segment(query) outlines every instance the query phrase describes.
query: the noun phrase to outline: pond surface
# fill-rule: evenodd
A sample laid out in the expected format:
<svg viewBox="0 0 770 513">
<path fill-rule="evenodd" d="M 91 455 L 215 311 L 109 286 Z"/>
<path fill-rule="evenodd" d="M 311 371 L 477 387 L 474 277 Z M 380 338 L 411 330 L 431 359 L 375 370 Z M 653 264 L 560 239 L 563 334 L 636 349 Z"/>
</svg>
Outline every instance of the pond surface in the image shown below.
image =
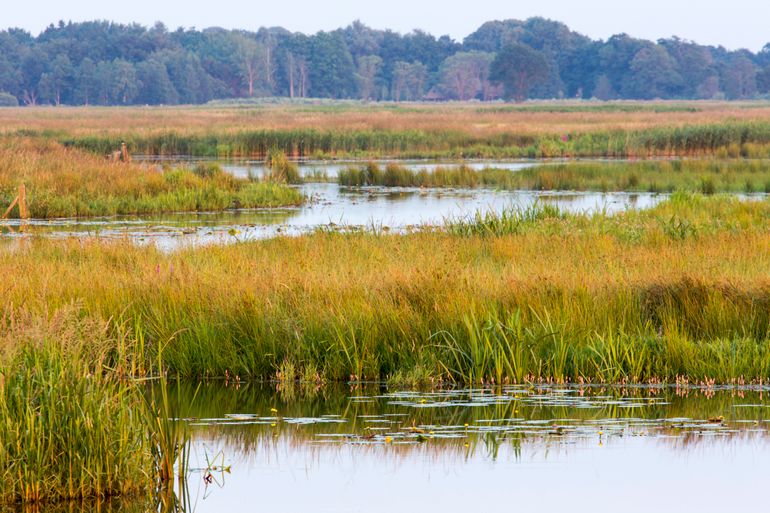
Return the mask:
<svg viewBox="0 0 770 513">
<path fill-rule="evenodd" d="M 668 195 L 645 193 L 601 193 L 518 191 L 497 191 L 489 189 L 430 189 L 371 187 L 355 188 L 341 187 L 334 183 L 308 183 L 298 187 L 310 200 L 302 207 L 228 211 L 216 213 L 182 213 L 153 216 L 118 216 L 105 218 L 8 221 L 0 222 L 0 233 L 16 237 L 24 233 L 60 237 L 77 237 L 128 238 L 139 243 L 153 243 L 164 249 L 174 249 L 181 246 L 230 242 L 273 237 L 280 234 L 296 235 L 311 232 L 320 228 L 368 228 L 405 231 L 412 227 L 441 224 L 447 219 L 471 215 L 477 211 L 499 211 L 512 206 L 528 207 L 538 202 L 546 202 L 572 212 L 588 212 L 602 210 L 612 213 L 631 208 L 648 208 L 665 199 Z"/>
<path fill-rule="evenodd" d="M 766 481 L 770 471 L 770 404 L 766 391 L 629 388 L 513 387 L 431 392 L 399 392 L 376 388 L 316 389 L 309 387 L 230 386 L 204 385 L 189 412 L 194 440 L 189 489 L 191 512 L 242 511 L 245 504 L 265 511 L 362 512 L 423 511 L 459 512 L 512 510 L 590 512 L 649 511 L 706 512 L 767 511 Z M 206 471 L 213 464 L 230 471 Z"/>
<path fill-rule="evenodd" d="M 396 163 L 400 166 L 416 171 L 432 171 L 439 167 L 457 167 L 461 165 L 477 171 L 492 167 L 505 170 L 516 171 L 532 166 L 539 165 L 541 161 L 530 160 L 526 161 L 472 159 L 457 161 L 406 160 L 342 160 L 330 161 L 308 160 L 296 160 L 300 175 L 305 178 L 324 177 L 328 179 L 336 179 L 340 171 L 351 166 L 356 167 L 365 166 L 370 162 L 375 163 L 383 168 L 390 163 Z M 268 170 L 264 160 L 241 160 L 219 161 L 212 161 L 221 165 L 222 169 L 238 177 L 244 178 L 253 177 L 263 177 L 267 174 Z M 193 164 L 207 160 L 190 157 L 176 157 L 156 158 L 145 156 L 134 157 L 139 161 L 177 165 L 182 163 Z"/>
</svg>

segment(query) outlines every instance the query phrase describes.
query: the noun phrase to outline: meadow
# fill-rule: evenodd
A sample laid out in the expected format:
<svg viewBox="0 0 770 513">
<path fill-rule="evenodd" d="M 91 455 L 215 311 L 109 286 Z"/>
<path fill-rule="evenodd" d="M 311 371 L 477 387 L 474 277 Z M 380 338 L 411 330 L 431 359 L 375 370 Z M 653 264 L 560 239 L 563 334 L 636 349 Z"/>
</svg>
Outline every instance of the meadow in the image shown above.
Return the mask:
<svg viewBox="0 0 770 513">
<path fill-rule="evenodd" d="M 582 191 L 672 192 L 676 191 L 699 192 L 705 194 L 770 192 L 770 162 L 760 160 L 713 159 L 709 160 L 660 160 L 603 162 L 599 161 L 578 161 L 540 164 L 513 172 L 508 170 L 491 167 L 476 171 L 464 165 L 452 166 L 440 166 L 432 170 L 413 170 L 393 162 L 383 167 L 375 163 L 370 163 L 364 166 L 351 166 L 338 173 L 338 184 L 345 186 L 377 186 L 469 188 L 482 187 L 512 190 L 559 190 Z"/>
<path fill-rule="evenodd" d="M 441 104 L 400 104 L 348 102 L 262 103 L 163 108 L 69 108 L 0 109 L 0 126 L 4 133 L 44 136 L 100 154 L 108 154 L 125 141 L 133 152 L 154 155 L 190 155 L 214 157 L 264 157 L 273 146 L 292 156 L 327 158 L 347 156 L 372 157 L 577 157 L 684 156 L 715 155 L 719 157 L 770 157 L 770 106 L 765 102 L 746 103 L 710 102 L 534 102 L 521 105 L 463 103 Z"/>
<path fill-rule="evenodd" d="M 234 208 L 274 207 L 300 204 L 304 201 L 300 192 L 287 186 L 284 180 L 257 181 L 235 178 L 213 165 L 202 164 L 191 168 L 158 169 L 154 166 L 109 161 L 106 157 L 75 149 L 66 148 L 56 141 L 22 137 L 3 137 L 0 141 L 0 209 L 4 211 L 16 197 L 19 184 L 25 184 L 27 192 L 27 207 L 32 218 L 108 216 L 119 214 L 143 214 L 188 211 L 216 211 Z M 18 216 L 20 210 L 14 209 L 9 215 Z"/>
</svg>

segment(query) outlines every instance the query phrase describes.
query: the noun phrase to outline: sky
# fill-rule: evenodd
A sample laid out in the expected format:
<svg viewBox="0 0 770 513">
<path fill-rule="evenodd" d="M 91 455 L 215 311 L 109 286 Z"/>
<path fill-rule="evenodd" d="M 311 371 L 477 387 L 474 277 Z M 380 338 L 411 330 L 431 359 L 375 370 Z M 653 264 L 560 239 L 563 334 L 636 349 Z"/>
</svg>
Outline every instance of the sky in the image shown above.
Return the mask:
<svg viewBox="0 0 770 513">
<path fill-rule="evenodd" d="M 22 2 L 9 1 L 0 20 L 0 28 L 21 27 L 36 35 L 49 24 L 64 21 L 108 20 L 125 23 L 137 22 L 147 26 L 161 20 L 170 29 L 214 26 L 255 30 L 261 26 L 281 26 L 293 31 L 309 33 L 342 27 L 357 19 L 374 28 L 407 32 L 419 28 L 438 36 L 446 34 L 460 41 L 487 20 L 540 16 L 564 22 L 572 29 L 596 39 L 605 39 L 612 35 L 624 32 L 635 37 L 653 40 L 674 35 L 703 44 L 722 45 L 729 49 L 747 48 L 758 52 L 770 39 L 770 0 L 446 0 L 379 0 L 375 2 L 363 0 L 183 0 L 132 0 L 128 1 L 100 0 L 29 0 Z"/>
</svg>

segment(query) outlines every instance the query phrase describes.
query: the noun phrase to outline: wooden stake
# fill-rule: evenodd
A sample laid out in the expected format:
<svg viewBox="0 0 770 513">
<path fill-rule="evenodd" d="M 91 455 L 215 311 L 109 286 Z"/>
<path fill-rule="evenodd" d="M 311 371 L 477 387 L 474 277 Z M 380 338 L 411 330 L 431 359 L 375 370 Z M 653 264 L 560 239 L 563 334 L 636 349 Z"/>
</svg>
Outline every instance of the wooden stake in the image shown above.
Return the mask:
<svg viewBox="0 0 770 513">
<path fill-rule="evenodd" d="M 10 213 L 17 204 L 19 208 L 19 219 L 29 219 L 29 213 L 26 202 L 26 192 L 25 185 L 21 184 L 18 190 L 18 194 L 11 204 L 4 213 L 0 219 L 5 219 Z"/>
<path fill-rule="evenodd" d="M 18 201 L 19 207 L 19 211 L 20 219 L 29 219 L 29 212 L 27 207 L 26 196 L 26 191 L 25 184 L 22 183 L 19 187 Z"/>
<path fill-rule="evenodd" d="M 131 157 L 127 149 L 127 145 L 123 142 L 121 145 L 121 157 L 123 162 L 126 163 L 130 163 L 131 161 Z"/>
</svg>

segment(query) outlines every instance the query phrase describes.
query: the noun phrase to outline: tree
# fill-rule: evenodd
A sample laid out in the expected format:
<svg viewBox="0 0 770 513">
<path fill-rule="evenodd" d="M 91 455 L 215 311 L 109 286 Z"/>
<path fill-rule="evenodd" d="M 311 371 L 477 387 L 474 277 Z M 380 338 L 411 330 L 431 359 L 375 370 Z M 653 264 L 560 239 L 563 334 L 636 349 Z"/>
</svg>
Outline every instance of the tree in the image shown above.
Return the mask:
<svg viewBox="0 0 770 513">
<path fill-rule="evenodd" d="M 401 61 L 395 63 L 393 74 L 392 95 L 392 99 L 399 101 L 403 100 L 410 101 L 420 99 L 423 95 L 426 81 L 428 73 L 427 66 L 420 62 L 409 63 Z"/>
<path fill-rule="evenodd" d="M 13 107 L 18 106 L 18 99 L 11 94 L 1 91 L 0 92 L 0 107 Z"/>
<path fill-rule="evenodd" d="M 745 55 L 738 54 L 733 56 L 724 67 L 721 74 L 722 82 L 724 91 L 728 99 L 739 99 L 753 97 L 757 92 L 757 72 L 756 67 L 752 61 Z"/>
<path fill-rule="evenodd" d="M 161 104 L 177 104 L 179 101 L 179 95 L 171 81 L 166 66 L 157 57 L 153 57 L 140 63 L 136 67 L 137 77 L 141 85 L 136 100 L 139 103 L 154 105 Z"/>
<path fill-rule="evenodd" d="M 440 69 L 440 81 L 442 89 L 450 97 L 464 101 L 475 97 L 484 90 L 489 91 L 489 89 L 484 87 L 488 82 L 490 65 L 494 58 L 493 54 L 475 51 L 470 52 L 460 52 L 446 59 Z"/>
<path fill-rule="evenodd" d="M 248 90 L 248 96 L 253 98 L 258 75 L 264 64 L 265 54 L 265 48 L 255 40 L 245 35 L 240 34 L 236 39 L 236 43 L 237 53 L 241 69 L 242 76 L 246 83 Z"/>
<path fill-rule="evenodd" d="M 88 106 L 93 100 L 98 86 L 96 76 L 96 64 L 89 58 L 85 58 L 76 69 L 75 74 L 75 91 L 74 95 L 76 102 L 82 103 Z"/>
<path fill-rule="evenodd" d="M 626 93 L 632 97 L 642 99 L 661 98 L 675 96 L 682 85 L 682 79 L 676 69 L 676 63 L 662 46 L 655 45 L 641 49 L 633 58 L 630 67 L 631 74 L 626 83 Z"/>
<path fill-rule="evenodd" d="M 355 71 L 352 57 L 341 34 L 337 33 L 319 32 L 310 40 L 310 52 L 308 65 L 310 77 L 312 95 L 316 97 L 331 98 L 348 98 L 354 95 L 356 91 Z"/>
<path fill-rule="evenodd" d="M 603 74 L 597 78 L 595 87 L 593 91 L 592 96 L 600 100 L 607 101 L 616 98 L 616 93 L 607 75 Z"/>
<path fill-rule="evenodd" d="M 687 42 L 675 37 L 659 41 L 659 45 L 665 48 L 668 53 L 675 61 L 675 69 L 681 77 L 681 83 L 678 88 L 678 96 L 693 98 L 699 96 L 698 90 L 707 91 L 713 83 L 713 79 L 717 76 L 714 59 L 710 48 Z"/>
<path fill-rule="evenodd" d="M 140 91 L 141 84 L 138 79 L 135 68 L 130 62 L 122 59 L 116 59 L 112 64 L 112 71 L 110 79 L 110 95 L 113 102 L 125 105 L 132 103 Z"/>
<path fill-rule="evenodd" d="M 372 99 L 375 88 L 375 78 L 382 64 L 382 58 L 376 55 L 367 55 L 359 58 L 358 65 L 358 70 L 357 77 L 359 84 L 360 97 L 364 100 L 368 100 Z"/>
<path fill-rule="evenodd" d="M 759 72 L 757 74 L 756 80 L 758 92 L 764 94 L 770 93 L 770 65 L 768 65 Z"/>
<path fill-rule="evenodd" d="M 548 63 L 544 55 L 528 46 L 516 43 L 511 43 L 502 48 L 495 58 L 490 67 L 490 80 L 503 85 L 506 99 L 513 99 L 518 102 L 524 101 L 529 91 L 533 86 L 547 79 L 549 70 Z"/>
<path fill-rule="evenodd" d="M 59 54 L 51 63 L 49 71 L 42 74 L 39 84 L 39 88 L 42 98 L 58 106 L 62 103 L 62 94 L 70 94 L 75 76 L 75 70 L 69 58 L 64 54 Z"/>
</svg>

